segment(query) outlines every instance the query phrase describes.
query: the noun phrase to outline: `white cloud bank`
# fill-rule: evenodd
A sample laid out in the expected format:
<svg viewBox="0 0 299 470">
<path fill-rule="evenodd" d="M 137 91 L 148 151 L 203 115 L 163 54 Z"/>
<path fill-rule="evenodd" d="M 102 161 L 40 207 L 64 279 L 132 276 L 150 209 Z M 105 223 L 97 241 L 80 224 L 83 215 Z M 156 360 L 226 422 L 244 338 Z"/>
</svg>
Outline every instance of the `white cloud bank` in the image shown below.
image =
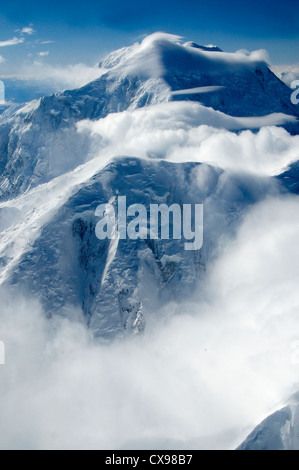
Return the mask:
<svg viewBox="0 0 299 470">
<path fill-rule="evenodd" d="M 0 448 L 51 449 L 56 448 L 87 449 L 146 448 L 154 446 L 177 448 L 210 447 L 230 448 L 240 443 L 250 426 L 255 424 L 280 405 L 296 388 L 299 377 L 297 367 L 291 360 L 293 341 L 298 340 L 299 322 L 298 312 L 299 302 L 299 248 L 297 243 L 299 226 L 299 204 L 297 199 L 290 197 L 283 200 L 271 199 L 253 208 L 245 220 L 235 240 L 231 242 L 210 271 L 198 297 L 184 304 L 170 304 L 154 316 L 142 341 L 126 341 L 106 346 L 95 344 L 86 328 L 78 321 L 45 319 L 37 302 L 27 301 L 2 292 L 3 306 L 0 313 L 0 338 L 6 342 L 6 366 L 0 368 Z M 71 316 L 79 317 L 79 313 L 69 311 Z"/>
<path fill-rule="evenodd" d="M 165 103 L 141 109 L 108 115 L 107 117 L 98 121 L 81 121 L 78 125 L 79 132 L 91 135 L 95 154 L 101 150 L 112 157 L 116 155 L 125 155 L 162 158 L 176 162 L 196 161 L 207 163 L 235 171 L 247 171 L 263 175 L 272 175 L 278 173 L 290 163 L 298 159 L 299 136 L 291 137 L 285 129 L 272 126 L 288 120 L 286 116 L 276 114 L 264 117 L 252 118 L 235 118 L 202 106 L 197 103 L 184 101 Z M 228 130 L 232 129 L 254 128 L 265 126 L 256 134 L 247 129 L 238 135 Z"/>
</svg>

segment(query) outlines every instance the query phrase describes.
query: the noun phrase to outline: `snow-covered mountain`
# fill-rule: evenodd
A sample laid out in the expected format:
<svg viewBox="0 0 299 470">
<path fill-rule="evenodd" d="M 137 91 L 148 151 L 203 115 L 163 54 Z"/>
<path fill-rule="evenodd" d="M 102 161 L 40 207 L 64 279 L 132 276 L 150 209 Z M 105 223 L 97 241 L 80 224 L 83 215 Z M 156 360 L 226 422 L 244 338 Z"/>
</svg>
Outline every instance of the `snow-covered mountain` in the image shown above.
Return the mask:
<svg viewBox="0 0 299 470">
<path fill-rule="evenodd" d="M 281 123 L 292 132 L 296 132 L 297 124 L 293 122 L 298 115 L 298 109 L 290 102 L 290 89 L 273 74 L 264 62 L 254 55 L 248 56 L 207 50 L 190 43 L 182 45 L 177 42 L 179 38 L 158 33 L 148 37 L 140 44 L 111 53 L 100 65 L 106 72 L 99 79 L 78 90 L 68 91 L 35 101 L 13 113 L 9 110 L 0 117 L 0 148 L 1 152 L 0 171 L 1 176 L 0 196 L 2 200 L 17 196 L 28 189 L 45 182 L 75 168 L 86 161 L 88 154 L 88 143 L 78 136 L 75 124 L 85 119 L 95 119 L 103 118 L 109 114 L 175 100 L 191 100 L 230 116 L 241 117 L 260 117 L 277 113 L 287 115 L 278 117 L 275 124 Z M 261 127 L 261 123 L 252 121 L 251 124 L 242 123 L 244 128 Z M 235 129 L 242 128 L 239 122 Z M 230 128 L 234 129 L 233 121 Z"/>
<path fill-rule="evenodd" d="M 97 80 L 78 90 L 61 93 L 32 102 L 17 111 L 9 110 L 1 117 L 0 134 L 1 166 L 1 273 L 2 283 L 13 285 L 40 297 L 47 314 L 61 313 L 69 304 L 81 307 L 94 332 L 102 338 L 111 338 L 144 326 L 143 312 L 153 310 L 153 306 L 171 298 L 178 299 L 193 289 L 204 274 L 208 260 L 214 257 L 221 239 L 233 231 L 245 210 L 255 202 L 278 190 L 268 175 L 257 184 L 251 176 L 236 179 L 232 172 L 213 166 L 200 166 L 200 159 L 191 158 L 195 163 L 163 162 L 172 143 L 155 144 L 155 135 L 152 140 L 159 151 L 151 150 L 147 136 L 141 146 L 125 148 L 126 137 L 122 138 L 125 122 L 118 127 L 118 117 L 129 118 L 126 112 L 140 120 L 156 121 L 155 113 L 165 113 L 157 127 L 168 125 L 171 114 L 177 121 L 173 134 L 208 124 L 215 128 L 237 131 L 248 128 L 254 129 L 271 124 L 293 124 L 297 110 L 289 101 L 289 90 L 260 60 L 240 54 L 227 54 L 216 48 L 201 47 L 193 43 L 179 44 L 177 37 L 155 33 L 140 44 L 111 53 L 100 65 L 107 72 Z M 149 207 L 150 203 L 204 203 L 206 209 L 205 246 L 201 253 L 185 253 L 181 242 L 120 241 L 117 246 L 97 240 L 95 234 L 95 208 L 118 194 L 125 195 L 130 202 L 141 202 Z M 107 115 L 108 134 L 91 126 L 105 125 Z M 121 143 L 116 147 L 111 133 L 116 125 L 115 136 Z M 138 114 L 137 108 L 145 108 L 145 117 Z"/>
<path fill-rule="evenodd" d="M 298 450 L 299 444 L 299 421 L 298 394 L 294 394 L 288 402 L 289 402 L 285 407 L 277 411 L 268 417 L 252 431 L 243 443 L 239 446 L 237 450 Z"/>
<path fill-rule="evenodd" d="M 173 142 L 161 142 L 155 133 L 150 145 L 147 136 L 141 145 L 134 144 L 126 148 L 124 130 L 129 128 L 125 121 L 136 115 L 137 122 L 155 122 L 159 116 L 158 128 L 169 125 L 169 115 L 175 120 L 175 143 L 182 130 L 198 129 L 197 134 L 207 124 L 215 128 L 238 132 L 246 128 L 255 130 L 268 125 L 296 126 L 297 109 L 290 102 L 288 89 L 256 55 L 228 54 L 215 47 L 204 47 L 191 43 L 180 44 L 178 37 L 157 33 L 130 47 L 111 53 L 100 65 L 106 72 L 97 80 L 78 90 L 69 91 L 34 101 L 19 110 L 10 109 L 1 116 L 0 126 L 1 178 L 1 248 L 2 282 L 23 287 L 41 298 L 48 314 L 61 311 L 67 303 L 79 305 L 98 336 L 111 337 L 122 333 L 129 323 L 132 329 L 148 303 L 161 302 L 161 297 L 178 297 L 191 288 L 203 276 L 206 262 L 214 256 L 220 237 L 228 233 L 247 207 L 274 191 L 269 176 L 256 188 L 250 177 L 236 182 L 232 172 L 221 169 L 221 160 L 215 166 L 200 167 L 200 158 L 191 157 L 192 164 L 173 162 L 167 153 Z M 213 221 L 206 224 L 206 244 L 202 253 L 194 255 L 183 253 L 181 243 L 120 243 L 111 250 L 108 242 L 100 244 L 95 237 L 95 210 L 98 204 L 109 201 L 116 194 L 126 195 L 128 199 L 149 205 L 150 201 L 182 204 L 188 201 L 221 207 Z M 231 187 L 239 186 L 240 195 L 235 198 Z M 138 114 L 138 108 L 145 108 L 145 115 Z M 194 145 L 202 146 L 203 138 L 196 143 L 193 136 Z M 140 161 L 128 157 L 143 157 Z M 121 142 L 115 147 L 115 138 Z"/>
<path fill-rule="evenodd" d="M 15 231 L 15 224 L 6 230 L 1 260 L 9 260 L 6 266 L 12 265 L 5 272 L 3 280 L 34 296 L 40 295 L 46 314 L 61 314 L 70 304 L 83 309 L 85 316 L 96 336 L 107 339 L 143 329 L 146 317 L 170 299 L 178 301 L 195 291 L 199 280 L 204 276 L 207 262 L 216 256 L 221 238 L 230 237 L 246 210 L 254 203 L 275 192 L 268 177 L 260 180 L 258 189 L 253 177 L 242 178 L 235 177 L 230 173 L 214 167 L 195 163 L 178 164 L 161 161 L 141 160 L 133 158 L 119 158 L 109 164 L 98 173 L 74 188 L 74 193 L 42 227 L 36 239 L 31 243 L 30 250 L 25 248 L 20 260 L 20 241 L 12 242 Z M 149 208 L 151 204 L 194 204 L 203 203 L 205 208 L 205 248 L 200 251 L 184 251 L 184 240 L 120 240 L 116 242 L 105 241 L 101 242 L 96 238 L 95 229 L 98 219 L 94 216 L 97 206 L 111 200 L 116 194 L 126 195 L 128 205 L 139 203 Z M 232 192 L 243 190 L 233 202 Z M 11 257 L 16 244 L 16 258 Z M 204 179 L 200 185 L 197 178 Z M 35 197 L 40 197 L 37 189 Z"/>
<path fill-rule="evenodd" d="M 299 110 L 290 101 L 291 90 L 273 74 L 258 54 L 226 53 L 216 46 L 200 46 L 194 43 L 182 44 L 179 37 L 157 33 L 137 44 L 111 53 L 100 65 L 103 70 L 101 77 L 80 89 L 68 91 L 33 101 L 20 108 L 9 108 L 0 117 L 0 284 L 9 290 L 39 299 L 47 316 L 68 316 L 70 311 L 83 311 L 85 322 L 98 340 L 103 341 L 144 333 L 148 321 L 153 321 L 158 310 L 169 302 L 179 302 L 200 293 L 211 264 L 232 244 L 244 220 L 252 208 L 272 197 L 283 198 L 298 192 L 299 130 L 298 124 Z M 184 251 L 184 240 L 98 240 L 95 234 L 97 205 L 115 200 L 118 195 L 127 197 L 128 204 L 141 203 L 149 208 L 150 204 L 204 204 L 204 247 L 198 251 Z M 262 424 L 240 448 L 269 445 L 258 436 L 270 433 L 269 442 L 284 446 L 281 436 L 290 420 L 290 411 L 287 407 Z"/>
</svg>

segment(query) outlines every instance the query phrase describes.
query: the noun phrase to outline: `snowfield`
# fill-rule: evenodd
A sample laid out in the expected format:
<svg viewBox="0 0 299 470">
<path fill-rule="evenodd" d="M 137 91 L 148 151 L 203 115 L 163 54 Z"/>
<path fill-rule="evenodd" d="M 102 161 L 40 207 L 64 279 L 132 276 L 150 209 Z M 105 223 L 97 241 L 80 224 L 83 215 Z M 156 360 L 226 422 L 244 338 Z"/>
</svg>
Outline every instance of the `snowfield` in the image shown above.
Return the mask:
<svg viewBox="0 0 299 470">
<path fill-rule="evenodd" d="M 298 377 L 297 346 L 299 338 L 299 251 L 298 244 L 299 222 L 299 109 L 290 102 L 292 90 L 269 69 L 261 52 L 228 54 L 216 47 L 185 43 L 178 37 L 157 32 L 136 45 L 113 52 L 100 65 L 100 77 L 82 88 L 55 94 L 5 111 L 0 117 L 0 292 L 1 302 L 0 338 L 6 345 L 6 366 L 0 368 L 0 447 L 29 449 L 109 449 L 132 448 L 171 449 L 298 448 Z M 97 206 L 125 195 L 129 204 L 204 204 L 204 246 L 199 252 L 184 251 L 184 240 L 98 240 L 95 233 Z"/>
</svg>

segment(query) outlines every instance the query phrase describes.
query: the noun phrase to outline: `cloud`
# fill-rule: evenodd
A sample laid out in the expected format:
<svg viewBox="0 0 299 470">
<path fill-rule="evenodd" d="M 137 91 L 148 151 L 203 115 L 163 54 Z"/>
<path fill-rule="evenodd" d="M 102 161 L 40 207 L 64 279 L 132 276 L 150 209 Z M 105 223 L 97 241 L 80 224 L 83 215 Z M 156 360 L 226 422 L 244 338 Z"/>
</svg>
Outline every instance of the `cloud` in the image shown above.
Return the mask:
<svg viewBox="0 0 299 470">
<path fill-rule="evenodd" d="M 248 56 L 250 55 L 250 51 L 246 50 L 248 49 L 242 48 L 244 49 L 237 50 L 236 53 L 238 54 L 242 54 Z"/>
<path fill-rule="evenodd" d="M 20 30 L 20 34 L 22 34 L 33 35 L 36 31 L 32 28 L 34 27 L 29 26 L 31 27 L 24 27 Z"/>
<path fill-rule="evenodd" d="M 0 63 L 1 63 L 5 62 L 5 58 L 2 56 L 0 56 Z"/>
<path fill-rule="evenodd" d="M 4 41 L 0 41 L 0 47 L 4 47 L 13 46 L 17 45 L 22 44 L 26 41 L 25 40 L 24 36 L 27 35 L 31 35 L 36 32 L 35 31 L 32 27 L 25 27 L 20 30 L 16 30 L 17 33 L 19 33 L 20 37 L 16 37 L 16 36 L 11 39 Z"/>
<path fill-rule="evenodd" d="M 57 66 L 45 63 L 37 60 L 29 64 L 25 64 L 19 68 L 18 76 L 15 78 L 27 80 L 36 80 L 52 86 L 50 87 L 56 87 L 57 91 L 78 88 L 100 77 L 105 71 L 97 66 L 89 66 L 82 63 L 71 65 L 61 66 Z M 43 52 L 41 57 L 46 56 Z"/>
<path fill-rule="evenodd" d="M 266 64 L 270 64 L 270 57 L 268 51 L 264 49 L 259 49 L 261 50 L 256 50 L 251 52 L 249 55 L 249 56 L 252 60 L 261 61 L 265 62 Z"/>
<path fill-rule="evenodd" d="M 43 52 L 39 52 L 37 55 L 41 57 L 45 57 L 49 55 L 49 51 L 45 51 Z"/>
<path fill-rule="evenodd" d="M 298 159 L 299 136 L 291 136 L 283 128 L 273 127 L 284 116 L 274 115 L 263 118 L 234 118 L 213 110 L 204 107 L 197 103 L 184 101 L 165 103 L 145 108 L 108 115 L 107 117 L 98 121 L 81 121 L 78 125 L 79 132 L 91 133 L 94 149 L 101 149 L 112 156 L 118 155 L 153 156 L 166 159 L 175 162 L 194 161 L 203 162 L 236 171 L 246 171 L 261 175 L 272 175 L 278 173 L 290 163 Z M 242 131 L 239 135 L 229 131 L 233 129 L 255 128 L 263 125 L 266 126 L 256 133 L 249 131 Z"/>
<path fill-rule="evenodd" d="M 201 93 L 209 93 L 211 92 L 220 90 L 224 88 L 223 86 L 207 86 L 203 87 L 199 87 L 188 89 L 179 90 L 171 92 L 172 96 L 189 95 L 197 94 Z"/>
<path fill-rule="evenodd" d="M 49 41 L 44 41 L 40 43 L 43 45 L 52 44 L 56 42 L 52 40 L 47 40 Z"/>
<path fill-rule="evenodd" d="M 265 64 L 270 64 L 270 57 L 268 51 L 264 49 L 256 50 L 251 52 L 246 49 L 242 48 L 244 49 L 237 50 L 236 53 L 237 54 L 241 54 L 249 57 L 254 61 L 261 61 L 267 63 Z"/>
<path fill-rule="evenodd" d="M 24 43 L 24 38 L 19 38 L 15 37 L 11 39 L 6 41 L 0 41 L 0 47 L 3 47 L 12 46 Z"/>
<path fill-rule="evenodd" d="M 299 79 L 299 64 L 295 64 L 291 65 L 280 65 L 272 66 L 271 69 L 277 76 L 289 86 L 291 86 L 292 82 Z"/>
</svg>

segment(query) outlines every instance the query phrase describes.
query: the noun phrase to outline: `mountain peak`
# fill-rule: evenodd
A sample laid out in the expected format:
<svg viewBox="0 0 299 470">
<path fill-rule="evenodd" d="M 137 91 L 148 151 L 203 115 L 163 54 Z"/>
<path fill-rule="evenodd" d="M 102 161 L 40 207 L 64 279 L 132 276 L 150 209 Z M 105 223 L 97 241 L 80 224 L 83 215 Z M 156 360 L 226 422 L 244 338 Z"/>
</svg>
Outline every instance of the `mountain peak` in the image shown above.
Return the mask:
<svg viewBox="0 0 299 470">
<path fill-rule="evenodd" d="M 267 65 L 260 57 L 255 54 L 247 55 L 236 53 L 225 53 L 218 46 L 212 45 L 200 45 L 194 42 L 189 42 L 183 43 L 181 36 L 158 32 L 145 37 L 142 41 L 131 46 L 120 49 L 109 54 L 100 65 L 103 68 L 125 76 L 132 75 L 136 75 L 151 78 L 164 77 L 168 75 L 203 73 L 226 73 L 233 70 L 241 73 L 246 69 L 254 70 L 258 66 Z"/>
</svg>

